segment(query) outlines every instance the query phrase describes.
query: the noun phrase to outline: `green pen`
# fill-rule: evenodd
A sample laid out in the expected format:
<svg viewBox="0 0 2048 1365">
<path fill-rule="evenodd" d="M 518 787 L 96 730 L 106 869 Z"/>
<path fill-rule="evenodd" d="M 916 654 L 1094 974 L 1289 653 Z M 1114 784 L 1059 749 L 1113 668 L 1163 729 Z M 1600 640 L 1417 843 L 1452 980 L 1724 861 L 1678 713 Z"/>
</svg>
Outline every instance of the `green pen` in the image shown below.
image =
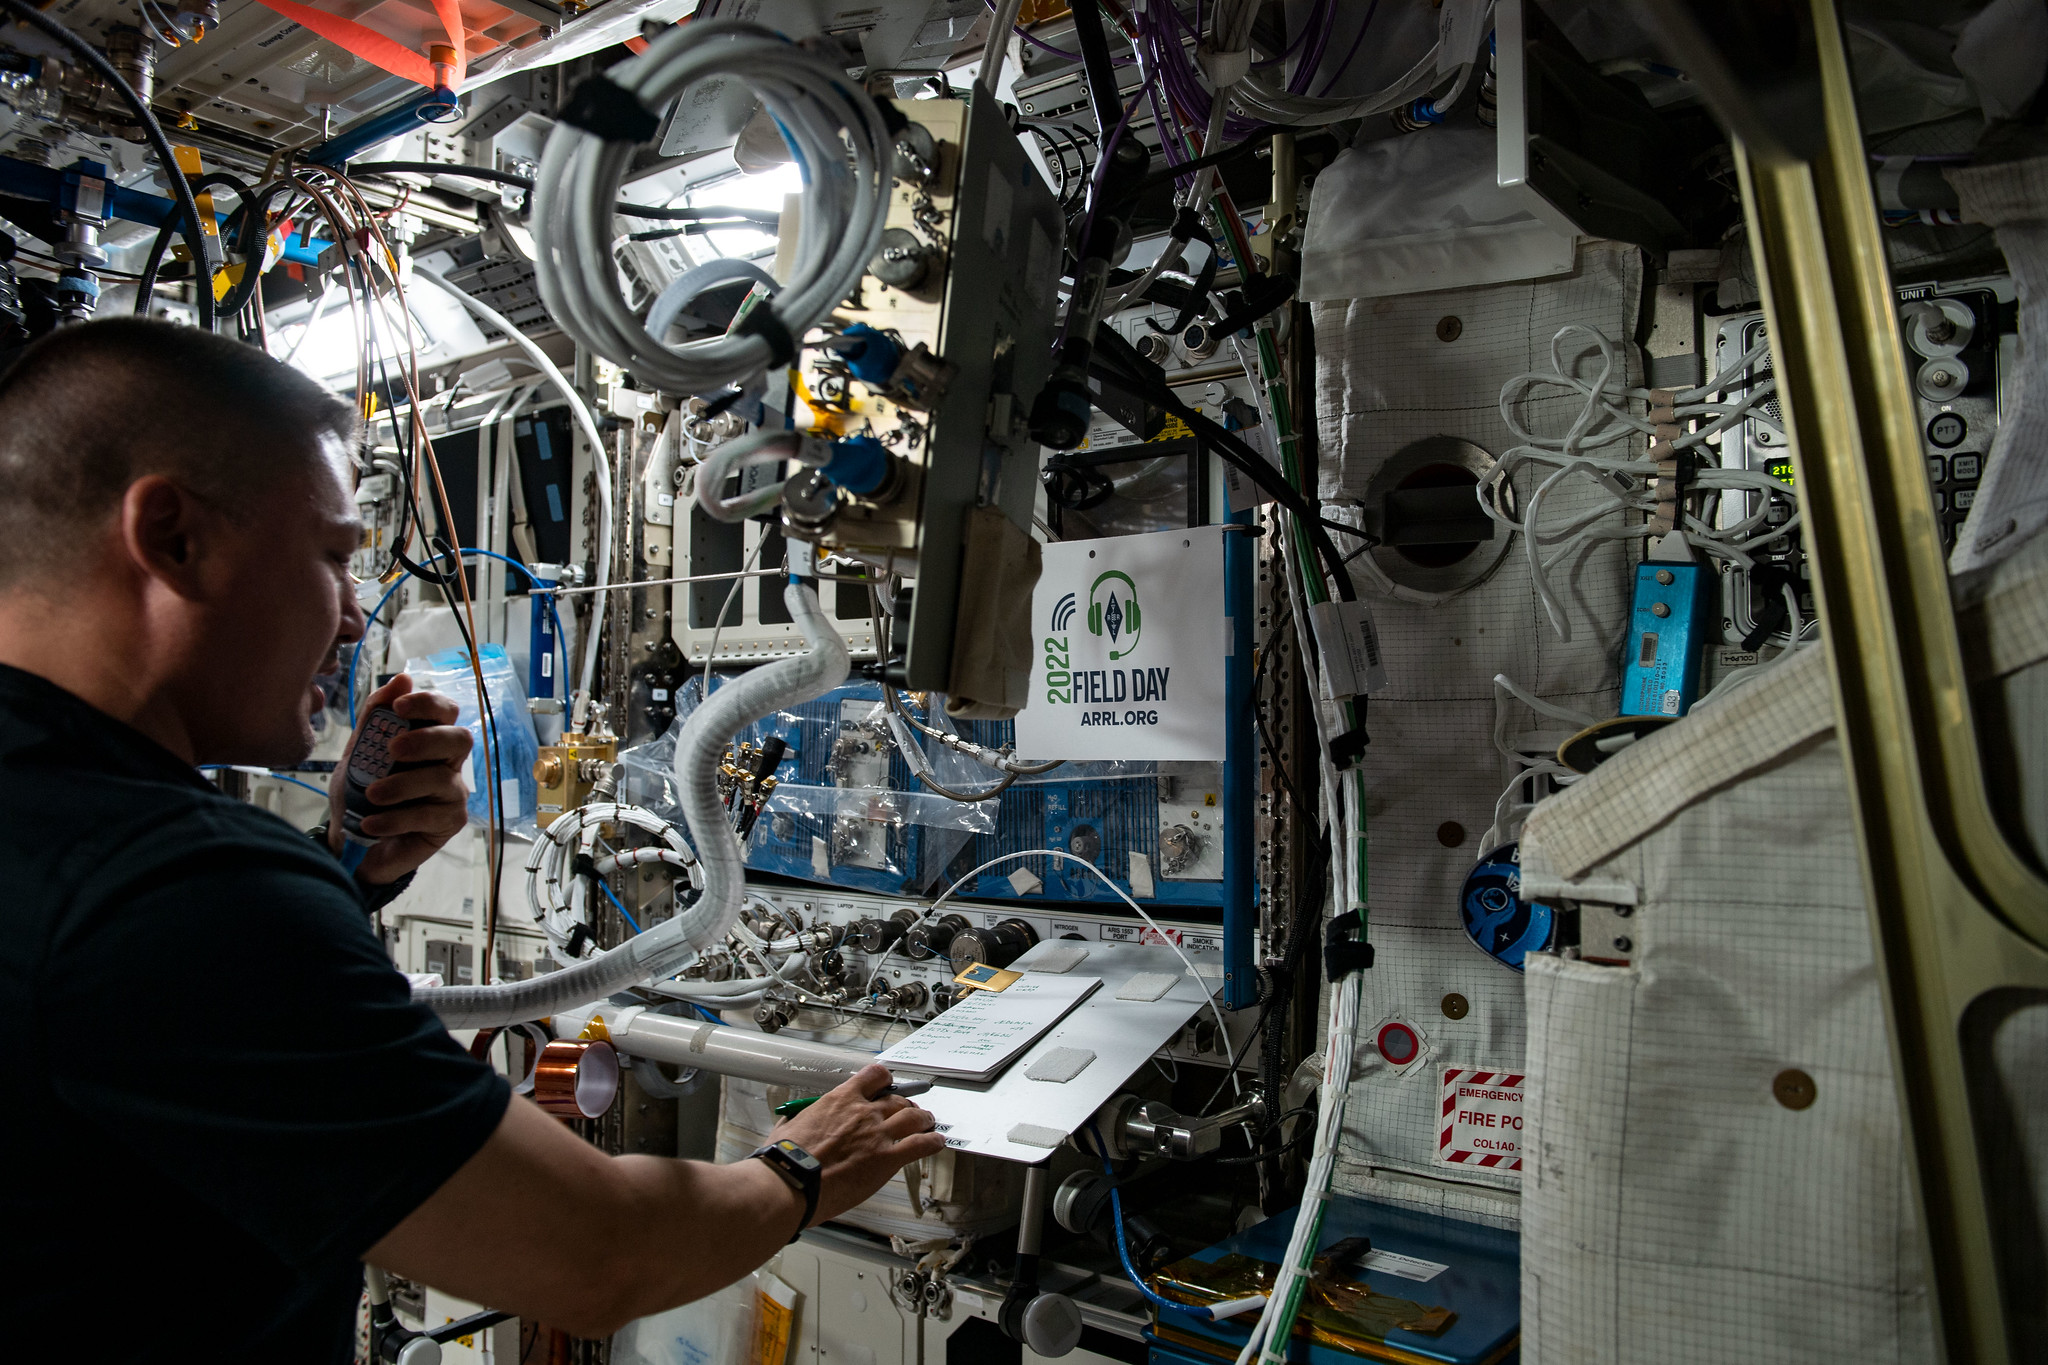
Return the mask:
<svg viewBox="0 0 2048 1365">
<path fill-rule="evenodd" d="M 932 1088 L 932 1080 L 924 1077 L 900 1078 L 871 1097 L 877 1099 L 889 1095 L 912 1096 L 924 1093 Z M 773 1112 L 779 1118 L 790 1118 L 801 1112 L 819 1099 L 819 1094 L 787 1100 L 775 1106 Z"/>
</svg>

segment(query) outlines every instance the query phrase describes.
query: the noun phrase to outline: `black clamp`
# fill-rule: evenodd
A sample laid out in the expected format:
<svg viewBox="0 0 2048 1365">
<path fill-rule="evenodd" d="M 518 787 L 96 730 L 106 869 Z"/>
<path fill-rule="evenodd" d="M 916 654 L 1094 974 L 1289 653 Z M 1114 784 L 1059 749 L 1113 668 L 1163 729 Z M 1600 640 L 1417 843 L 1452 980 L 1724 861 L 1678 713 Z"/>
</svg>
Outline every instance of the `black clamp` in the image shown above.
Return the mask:
<svg viewBox="0 0 2048 1365">
<path fill-rule="evenodd" d="M 573 925 L 564 948 L 567 956 L 572 959 L 581 957 L 583 947 L 595 937 L 589 924 L 579 922 Z"/>
<path fill-rule="evenodd" d="M 731 408 L 745 396 L 745 390 L 742 386 L 734 384 L 721 391 L 715 396 L 708 399 L 703 416 L 708 419 L 717 417 Z"/>
<path fill-rule="evenodd" d="M 1355 914 L 1340 914 L 1327 921 L 1323 951 L 1326 979 L 1335 984 L 1354 971 L 1370 969 L 1374 964 L 1375 951 L 1373 945 L 1355 936 L 1362 931 L 1362 925 Z"/>
<path fill-rule="evenodd" d="M 1206 305 L 1218 271 L 1221 255 L 1215 249 L 1213 240 L 1202 226 L 1199 216 L 1191 208 L 1183 207 L 1171 235 L 1179 243 L 1198 240 L 1210 249 L 1191 290 L 1184 294 L 1179 304 L 1180 311 L 1171 325 L 1163 327 L 1148 317 L 1146 323 L 1156 333 L 1179 335 L 1195 322 Z"/>
<path fill-rule="evenodd" d="M 1361 765 L 1370 741 L 1365 726 L 1361 724 L 1333 739 L 1328 746 L 1329 759 L 1339 772 L 1349 771 Z"/>
<path fill-rule="evenodd" d="M 774 369 L 786 366 L 796 357 L 798 350 L 797 343 L 787 327 L 765 301 L 751 310 L 733 328 L 735 334 L 760 337 L 768 342 L 771 354 L 768 368 Z"/>
<path fill-rule="evenodd" d="M 660 127 L 660 117 L 646 106 L 636 94 L 599 73 L 584 79 L 577 87 L 559 115 L 560 120 L 608 141 L 641 143 L 651 140 Z"/>
<path fill-rule="evenodd" d="M 1223 299 L 1229 311 L 1214 326 L 1219 335 L 1231 335 L 1250 326 L 1292 298 L 1299 283 L 1292 276 L 1278 276 L 1254 276 L 1241 291 L 1234 291 Z"/>
</svg>

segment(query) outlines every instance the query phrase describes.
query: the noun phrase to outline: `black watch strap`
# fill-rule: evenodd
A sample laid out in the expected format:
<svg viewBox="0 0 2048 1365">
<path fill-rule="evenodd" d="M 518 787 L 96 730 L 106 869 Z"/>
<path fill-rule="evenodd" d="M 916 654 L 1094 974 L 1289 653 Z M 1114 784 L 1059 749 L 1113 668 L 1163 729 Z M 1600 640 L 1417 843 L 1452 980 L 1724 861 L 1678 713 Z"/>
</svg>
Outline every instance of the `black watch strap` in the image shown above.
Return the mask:
<svg viewBox="0 0 2048 1365">
<path fill-rule="evenodd" d="M 363 901 L 366 912 L 374 913 L 388 906 L 408 889 L 416 876 L 416 872 L 409 872 L 390 882 L 372 885 L 351 877 Z M 311 839 L 330 854 L 330 823 L 325 821 L 305 832 Z"/>
<path fill-rule="evenodd" d="M 802 1221 L 790 1240 L 793 1244 L 811 1224 L 817 1212 L 822 1180 L 822 1167 L 818 1160 L 794 1142 L 787 1139 L 779 1139 L 750 1152 L 750 1159 L 762 1159 L 792 1183 L 803 1196 L 805 1203 Z"/>
</svg>

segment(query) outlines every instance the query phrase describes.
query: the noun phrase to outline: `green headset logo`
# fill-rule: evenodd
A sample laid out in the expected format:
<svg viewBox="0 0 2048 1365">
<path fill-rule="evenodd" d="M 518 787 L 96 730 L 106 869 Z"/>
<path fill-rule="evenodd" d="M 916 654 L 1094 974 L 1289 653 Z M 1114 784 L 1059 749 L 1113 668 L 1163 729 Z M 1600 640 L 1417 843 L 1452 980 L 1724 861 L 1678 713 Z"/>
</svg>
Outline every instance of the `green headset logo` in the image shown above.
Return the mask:
<svg viewBox="0 0 2048 1365">
<path fill-rule="evenodd" d="M 1087 628 L 1090 634 L 1101 637 L 1106 631 L 1112 646 L 1108 658 L 1113 661 L 1129 656 L 1137 648 L 1142 626 L 1142 618 L 1135 582 L 1126 574 L 1116 569 L 1100 574 L 1091 587 L 1088 602 Z M 1116 590 L 1119 583 L 1125 588 L 1125 594 L 1120 600 Z"/>
</svg>

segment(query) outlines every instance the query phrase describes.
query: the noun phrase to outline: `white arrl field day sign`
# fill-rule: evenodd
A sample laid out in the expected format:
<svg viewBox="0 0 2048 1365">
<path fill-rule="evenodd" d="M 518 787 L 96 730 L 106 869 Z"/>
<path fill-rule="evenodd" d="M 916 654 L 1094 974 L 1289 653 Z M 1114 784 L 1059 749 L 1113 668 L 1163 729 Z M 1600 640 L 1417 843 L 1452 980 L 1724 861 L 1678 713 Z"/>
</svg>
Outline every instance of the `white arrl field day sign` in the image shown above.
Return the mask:
<svg viewBox="0 0 2048 1365">
<path fill-rule="evenodd" d="M 1232 627 L 1224 612 L 1224 558 L 1221 528 L 1209 527 L 1047 545 L 1032 607 L 1037 648 L 1029 700 L 1015 720 L 1018 755 L 1033 759 L 1223 760 L 1225 753 L 1225 668 Z"/>
</svg>

